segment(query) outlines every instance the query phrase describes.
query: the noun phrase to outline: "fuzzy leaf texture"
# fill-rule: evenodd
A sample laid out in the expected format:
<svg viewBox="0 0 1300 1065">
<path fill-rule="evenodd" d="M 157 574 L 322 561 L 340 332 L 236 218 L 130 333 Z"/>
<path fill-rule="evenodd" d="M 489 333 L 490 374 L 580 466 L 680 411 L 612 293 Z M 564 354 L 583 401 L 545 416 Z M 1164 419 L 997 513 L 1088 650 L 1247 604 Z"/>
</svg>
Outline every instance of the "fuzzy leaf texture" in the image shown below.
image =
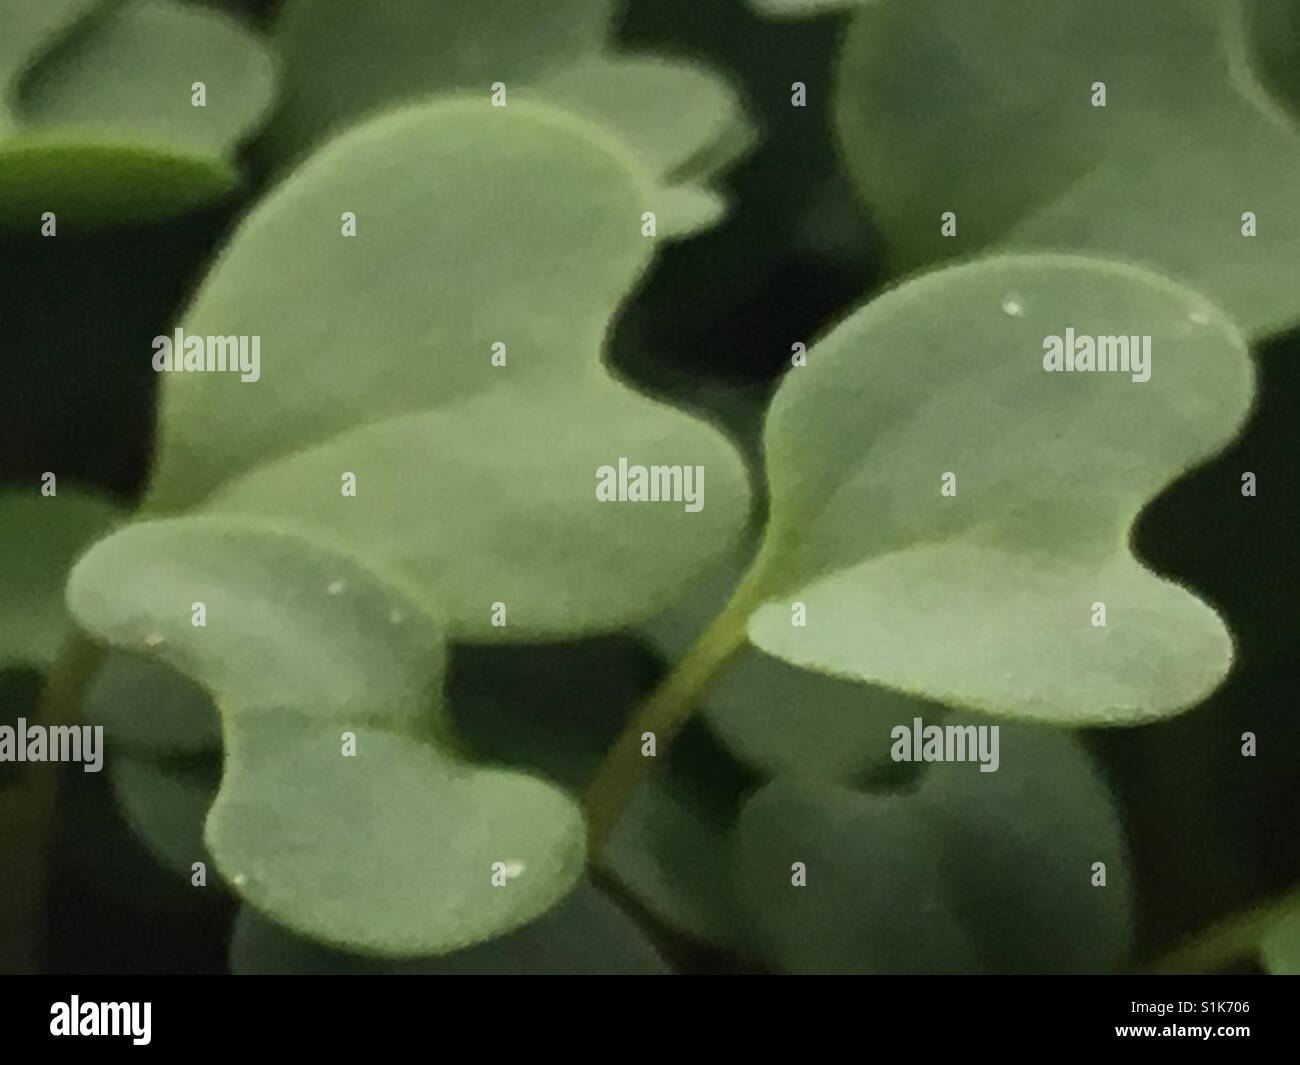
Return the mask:
<svg viewBox="0 0 1300 1065">
<path fill-rule="evenodd" d="M 761 649 L 799 665 L 997 714 L 1064 725 L 1131 724 L 1168 715 L 1203 698 L 1224 677 L 1232 658 L 1232 640 L 1214 611 L 1183 588 L 1154 575 L 1132 556 L 1128 543 L 1132 521 L 1144 503 L 1188 467 L 1223 447 L 1243 423 L 1252 398 L 1253 372 L 1245 341 L 1236 326 L 1204 298 L 1164 278 L 1124 265 L 1068 256 L 1007 256 L 941 270 L 902 285 L 853 314 L 810 350 L 807 366 L 789 371 L 769 410 L 765 434 L 772 499 L 770 526 L 758 566 L 783 597 L 760 608 L 749 624 L 750 637 Z M 1150 378 L 1140 383 L 1124 372 L 1046 372 L 1044 339 L 1070 329 L 1088 337 L 1151 335 Z M 792 625 L 793 602 L 805 604 L 807 625 Z M 942 495 L 944 474 L 955 475 L 956 495 Z M 1105 604 L 1105 625 L 1095 624 L 1097 603 Z"/>
</svg>

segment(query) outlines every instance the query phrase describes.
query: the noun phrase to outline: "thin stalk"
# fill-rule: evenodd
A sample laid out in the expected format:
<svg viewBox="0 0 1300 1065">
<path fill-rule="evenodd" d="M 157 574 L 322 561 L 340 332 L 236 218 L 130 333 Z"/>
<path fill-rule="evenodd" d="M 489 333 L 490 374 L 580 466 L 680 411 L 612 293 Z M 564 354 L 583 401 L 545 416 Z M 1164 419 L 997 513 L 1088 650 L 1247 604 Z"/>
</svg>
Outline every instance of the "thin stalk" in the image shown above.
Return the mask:
<svg viewBox="0 0 1300 1065">
<path fill-rule="evenodd" d="M 721 612 L 714 618 L 670 674 L 644 702 L 604 758 L 587 790 L 584 803 L 588 819 L 588 848 L 591 861 L 598 856 L 613 829 L 625 811 L 638 784 L 646 777 L 653 759 L 642 755 L 644 733 L 654 733 L 656 758 L 662 756 L 673 739 L 690 718 L 701 696 L 734 656 L 746 645 L 746 625 L 749 617 L 766 596 L 765 572 L 766 550 L 761 548 L 753 563 Z"/>
<path fill-rule="evenodd" d="M 1162 975 L 1207 972 L 1225 968 L 1234 963 L 1254 958 L 1258 954 L 1260 942 L 1270 927 L 1286 914 L 1300 907 L 1300 887 L 1289 893 L 1246 911 L 1223 919 L 1187 939 L 1177 947 L 1143 968 L 1143 972 Z"/>
<path fill-rule="evenodd" d="M 59 771 L 58 763 L 40 762 L 23 765 L 17 782 L 0 792 L 0 854 L 4 855 L 3 899 L 0 903 L 0 972 L 32 974 L 41 970 L 44 951 L 44 910 Z M 83 688 L 100 660 L 103 650 L 79 635 L 65 641 L 46 677 L 33 724 L 45 726 L 78 724 Z"/>
</svg>

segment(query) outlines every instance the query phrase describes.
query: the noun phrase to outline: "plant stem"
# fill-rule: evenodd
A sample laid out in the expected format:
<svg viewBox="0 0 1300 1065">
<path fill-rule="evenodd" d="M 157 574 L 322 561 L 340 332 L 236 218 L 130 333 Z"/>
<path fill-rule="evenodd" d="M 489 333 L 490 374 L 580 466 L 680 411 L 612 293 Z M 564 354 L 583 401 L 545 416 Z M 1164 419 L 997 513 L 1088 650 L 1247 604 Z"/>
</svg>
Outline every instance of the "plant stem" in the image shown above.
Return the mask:
<svg viewBox="0 0 1300 1065">
<path fill-rule="evenodd" d="M 0 904 L 0 973 L 34 973 L 40 970 L 44 946 L 44 901 L 59 771 L 58 763 L 42 762 L 25 765 L 17 782 L 0 793 L 0 852 L 5 855 L 4 897 Z M 49 671 L 37 707 L 34 725 L 76 725 L 80 716 L 82 690 L 104 652 L 79 634 L 66 640 Z"/>
<path fill-rule="evenodd" d="M 1300 906 L 1300 887 L 1289 893 L 1246 911 L 1221 920 L 1189 938 L 1177 947 L 1141 970 L 1147 973 L 1165 975 L 1185 973 L 1202 973 L 1224 968 L 1235 962 L 1252 958 L 1257 954 L 1261 939 L 1268 929 L 1286 913 Z"/>
<path fill-rule="evenodd" d="M 689 719 L 700 696 L 746 642 L 746 624 L 751 613 L 764 601 L 766 589 L 764 578 L 767 551 L 762 548 L 723 609 L 716 615 L 671 673 L 641 706 L 604 758 L 587 789 L 584 802 L 588 820 L 588 859 L 594 862 L 626 808 L 636 788 L 648 772 L 652 760 L 641 753 L 644 732 L 654 733 L 656 757 L 663 755 L 671 741 Z"/>
</svg>

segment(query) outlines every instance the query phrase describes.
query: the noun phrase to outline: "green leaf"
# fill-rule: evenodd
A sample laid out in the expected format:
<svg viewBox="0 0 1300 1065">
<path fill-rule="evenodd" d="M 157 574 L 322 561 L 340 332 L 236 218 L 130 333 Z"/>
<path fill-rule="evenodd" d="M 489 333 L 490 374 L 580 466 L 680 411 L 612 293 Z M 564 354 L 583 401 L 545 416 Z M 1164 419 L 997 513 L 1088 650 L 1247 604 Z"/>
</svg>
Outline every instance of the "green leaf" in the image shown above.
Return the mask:
<svg viewBox="0 0 1300 1065">
<path fill-rule="evenodd" d="M 83 548 L 108 530 L 122 513 L 115 505 L 92 495 L 65 487 L 58 495 L 45 497 L 32 490 L 11 489 L 0 492 L 0 670 L 22 665 L 50 666 L 71 628 L 63 602 L 63 587 L 70 565 Z"/>
<path fill-rule="evenodd" d="M 587 881 L 582 881 L 566 898 L 540 918 L 503 937 L 447 956 L 396 961 L 380 961 L 330 950 L 293 935 L 258 916 L 250 907 L 243 907 L 236 918 L 230 951 L 230 968 L 235 975 L 291 974 L 296 975 L 473 975 L 488 974 L 575 975 L 654 975 L 667 973 L 667 967 L 633 922 Z"/>
<path fill-rule="evenodd" d="M 549 0 L 526 13 L 474 0 L 386 0 L 382 5 L 360 6 L 349 0 L 287 0 L 274 36 L 284 61 L 285 100 L 266 133 L 271 156 L 286 162 L 332 131 L 336 132 L 378 109 L 436 93 L 469 89 L 481 92 L 485 104 L 494 82 L 505 82 L 508 92 L 550 69 L 561 69 L 599 49 L 609 31 L 614 9 L 613 0 Z"/>
<path fill-rule="evenodd" d="M 606 378 L 596 362 L 610 319 L 652 254 L 652 242 L 640 236 L 640 216 L 650 202 L 651 186 L 643 170 L 594 128 L 560 112 L 521 105 L 494 112 L 485 101 L 462 100 L 412 108 L 380 118 L 331 143 L 256 206 L 242 224 L 180 323 L 188 336 L 259 336 L 262 357 L 258 381 L 227 373 L 170 374 L 164 384 L 153 502 L 173 507 L 194 504 L 220 483 L 248 469 L 353 429 L 509 388 L 541 410 L 558 390 Z M 492 366 L 490 347 L 497 341 L 507 344 L 507 366 Z M 342 237 L 340 213 L 356 214 L 357 237 Z M 406 177 L 416 171 L 432 177 L 416 187 Z"/>
<path fill-rule="evenodd" d="M 678 192 L 664 218 L 660 234 L 683 238 L 715 223 L 727 208 L 722 198 L 704 188 L 676 188 L 681 182 L 702 181 L 733 163 L 752 146 L 756 133 L 729 84 L 695 62 L 650 55 L 623 55 L 609 50 L 613 0 L 559 0 L 520 14 L 467 0 L 432 5 L 422 0 L 387 0 L 381 11 L 363 10 L 345 0 L 303 0 L 287 5 L 276 35 L 286 57 L 288 96 L 265 141 L 273 161 L 282 164 L 301 156 L 310 145 L 384 108 L 440 93 L 471 92 L 486 104 L 498 85 L 505 87 L 505 110 L 529 100 L 555 103 L 599 123 L 625 143 L 665 186 Z"/>
<path fill-rule="evenodd" d="M 413 603 L 350 560 L 284 534 L 203 517 L 137 523 L 101 542 L 83 557 L 69 579 L 68 600 L 79 622 L 103 641 L 152 655 L 193 677 L 214 693 L 223 710 L 226 768 L 204 832 L 206 843 L 223 876 L 242 898 L 301 934 L 364 953 L 405 956 L 447 952 L 506 932 L 543 912 L 563 895 L 581 872 L 585 843 L 582 813 L 568 794 L 523 773 L 465 765 L 440 709 L 441 631 Z M 147 839 L 170 834 L 140 811 L 166 784 L 150 778 L 127 809 Z M 515 872 L 505 887 L 492 886 L 494 861 Z M 193 625 L 197 603 L 204 604 L 203 625 Z"/>
<path fill-rule="evenodd" d="M 226 878 L 245 901 L 300 934 L 358 952 L 390 957 L 444 953 L 503 934 L 532 920 L 560 900 L 581 875 L 586 850 L 581 810 L 564 792 L 522 773 L 464 765 L 406 737 L 357 725 L 355 757 L 342 757 L 339 729 L 285 712 L 240 714 L 228 723 L 228 771 L 207 823 L 205 838 Z M 506 878 L 502 887 L 492 884 L 495 862 Z"/>
<path fill-rule="evenodd" d="M 1289 104 L 1293 114 L 1300 108 L 1300 46 L 1300 6 L 1293 0 L 1251 0 L 1246 10 L 1249 51 L 1254 55 L 1261 80 Z"/>
<path fill-rule="evenodd" d="M 216 751 L 220 749 L 220 723 L 216 704 L 206 691 L 185 675 L 145 655 L 113 650 L 108 652 L 88 684 L 82 707 L 82 720 L 104 725 L 106 742 L 113 748 L 152 756 Z"/>
<path fill-rule="evenodd" d="M 442 673 L 443 639 L 440 629 L 412 603 L 348 559 L 324 551 L 296 538 L 210 519 L 184 518 L 133 524 L 95 545 L 77 564 L 68 581 L 67 600 L 78 622 L 101 640 L 136 653 L 147 653 L 201 683 L 228 710 L 290 706 L 323 719 L 369 720 L 374 714 L 399 725 L 438 725 L 438 682 Z M 203 625 L 195 625 L 196 604 L 204 605 Z"/>
<path fill-rule="evenodd" d="M 36 226 L 41 212 L 53 210 L 62 222 L 80 226 L 162 217 L 183 211 L 231 192 L 239 179 L 231 161 L 236 146 L 258 126 L 273 100 L 275 76 L 273 60 L 257 38 L 223 15 L 161 0 L 126 0 L 87 19 L 61 46 L 48 52 L 24 77 L 8 139 L 0 139 L 0 223 Z M 192 105 L 192 85 L 203 81 L 207 96 L 204 107 Z"/>
<path fill-rule="evenodd" d="M 963 254 L 1000 240 L 1014 247 L 1057 248 L 1143 262 L 1196 285 L 1227 309 L 1251 335 L 1273 333 L 1300 320 L 1289 273 L 1300 250 L 1300 224 L 1291 208 L 1300 174 L 1300 131 L 1260 86 L 1240 0 L 1205 0 L 1140 7 L 1118 0 L 1083 0 L 1064 12 L 1020 0 L 954 6 L 941 0 L 881 0 L 856 16 L 844 45 L 837 112 L 845 159 L 875 217 L 883 225 L 899 268 Z M 1259 237 L 1242 237 L 1243 211 L 1257 213 Z M 956 237 L 941 232 L 942 213 L 956 214 Z M 1093 106 L 1097 83 L 1105 84 L 1106 107 Z"/>
<path fill-rule="evenodd" d="M 1183 589 L 1148 572 L 1128 551 L 1129 529 L 1139 508 L 1178 474 L 1224 445 L 1242 423 L 1252 397 L 1252 368 L 1242 335 L 1217 309 L 1189 290 L 1137 268 L 1075 257 L 1016 256 L 984 260 L 934 273 L 901 286 L 851 315 L 809 353 L 808 366 L 790 371 L 773 401 L 765 430 L 772 498 L 771 523 L 759 565 L 771 600 L 750 620 L 750 638 L 763 650 L 796 664 L 994 713 L 1064 724 L 1128 724 L 1170 714 L 1202 698 L 1223 678 L 1231 660 L 1231 640 L 1214 611 Z M 1078 336 L 1151 336 L 1150 379 L 1140 383 L 1124 372 L 1049 373 L 1044 370 L 1045 337 L 1064 336 L 1068 327 Z M 956 496 L 940 494 L 945 473 L 955 473 Z M 806 625 L 791 624 L 796 601 L 806 608 Z M 1098 603 L 1105 605 L 1105 626 L 1096 624 Z"/>
<path fill-rule="evenodd" d="M 218 493 L 204 509 L 256 520 L 260 514 L 354 554 L 423 603 L 440 605 L 455 634 L 466 639 L 508 641 L 612 630 L 655 611 L 689 589 L 695 572 L 714 560 L 744 519 L 747 504 L 743 466 L 723 437 L 702 422 L 612 386 L 551 404 L 520 406 L 517 396 L 485 396 L 444 412 L 391 419 L 257 470 Z M 645 457 L 671 465 L 704 465 L 707 505 L 695 514 L 679 503 L 640 506 L 600 504 L 595 498 L 595 470 L 624 456 Z M 341 470 L 356 471 L 359 487 L 356 500 L 338 495 Z M 672 544 L 673 564 L 669 569 L 651 545 Z M 492 623 L 495 602 L 507 605 L 506 625 Z M 568 423 L 564 433 L 555 435 L 557 417 Z"/>
<path fill-rule="evenodd" d="M 1291 276 L 1300 257 L 1300 221 L 1295 214 L 1296 189 L 1300 184 L 1300 132 L 1289 117 L 1237 103 L 1196 124 L 1215 133 L 1170 146 L 1167 138 L 1127 142 L 1055 202 L 1030 215 L 1010 233 L 1007 243 L 1024 247 L 1057 247 L 1149 263 L 1195 286 L 1215 299 L 1254 338 L 1281 332 L 1300 322 L 1300 302 Z M 1257 236 L 1243 236 L 1244 212 L 1254 214 Z M 1224 203 L 1224 189 L 1232 189 L 1230 202 Z"/>
<path fill-rule="evenodd" d="M 544 99 L 616 130 L 646 166 L 668 185 L 690 178 L 704 178 L 727 166 L 753 145 L 754 133 L 734 92 L 722 78 L 699 64 L 652 55 L 595 55 L 553 71 L 538 83 L 537 90 Z"/>
<path fill-rule="evenodd" d="M 111 760 L 111 779 L 115 797 L 128 823 L 162 865 L 189 880 L 194 862 L 213 863 L 202 840 L 204 820 L 217 792 L 219 773 L 212 769 L 183 768 L 150 759 L 118 753 Z"/>
<path fill-rule="evenodd" d="M 640 786 L 601 854 L 601 865 L 663 922 L 697 940 L 728 950 L 746 953 L 744 924 L 737 920 L 735 888 L 730 869 L 730 834 L 736 813 L 702 801 L 678 777 L 661 773 Z"/>
<path fill-rule="evenodd" d="M 103 5 L 102 0 L 42 0 L 39 4 L 28 0 L 0 0 L 0 24 L 5 28 L 0 40 L 0 114 L 8 115 L 20 88 L 22 77 L 40 58 L 93 11 Z"/>
<path fill-rule="evenodd" d="M 1272 975 L 1300 975 L 1300 905 L 1274 924 L 1263 937 L 1260 946 L 1260 952 L 1265 967 Z"/>
<path fill-rule="evenodd" d="M 1077 743 L 1059 732 L 1002 725 L 999 770 L 986 774 L 970 763 L 932 764 L 915 793 L 873 796 L 837 786 L 780 779 L 762 789 L 743 810 L 736 835 L 738 884 L 769 962 L 793 972 L 932 973 L 1011 973 L 1104 972 L 1119 966 L 1128 954 L 1132 914 L 1132 889 L 1119 822 L 1108 791 Z M 804 862 L 807 886 L 793 886 L 792 864 Z M 1092 886 L 1095 862 L 1106 863 L 1106 886 Z"/>
<path fill-rule="evenodd" d="M 793 776 L 836 781 L 866 781 L 890 774 L 895 764 L 889 759 L 890 727 L 914 716 L 938 719 L 942 712 L 937 706 L 886 689 L 803 670 L 756 651 L 748 651 L 732 665 L 706 696 L 701 711 L 706 722 L 738 759 L 769 776 Z"/>
<path fill-rule="evenodd" d="M 159 506 L 191 505 L 224 483 L 205 509 L 259 518 L 345 550 L 449 619 L 457 635 L 496 640 L 538 639 L 613 628 L 661 610 L 726 548 L 748 515 L 748 482 L 739 456 L 717 430 L 615 384 L 597 361 L 611 318 L 649 256 L 651 243 L 640 235 L 641 209 L 655 201 L 646 174 L 597 128 L 555 110 L 519 104 L 493 114 L 487 102 L 462 100 L 415 108 L 368 123 L 322 150 L 247 219 L 183 322 L 186 335 L 259 335 L 265 359 L 258 382 L 218 373 L 168 375 L 162 404 L 161 455 L 153 500 Z M 693 514 L 681 503 L 614 507 L 596 501 L 596 470 L 623 457 L 634 463 L 703 465 L 707 503 Z M 344 239 L 337 222 L 342 207 L 357 213 L 358 236 Z M 415 171 L 436 175 L 435 185 L 416 187 L 403 176 Z M 357 476 L 356 498 L 340 494 L 343 473 Z M 494 602 L 507 604 L 507 625 L 491 625 Z M 491 365 L 495 342 L 506 344 L 506 366 Z M 670 542 L 674 565 L 663 566 L 657 552 Z M 375 289 L 372 276 L 381 265 L 388 283 Z"/>
</svg>

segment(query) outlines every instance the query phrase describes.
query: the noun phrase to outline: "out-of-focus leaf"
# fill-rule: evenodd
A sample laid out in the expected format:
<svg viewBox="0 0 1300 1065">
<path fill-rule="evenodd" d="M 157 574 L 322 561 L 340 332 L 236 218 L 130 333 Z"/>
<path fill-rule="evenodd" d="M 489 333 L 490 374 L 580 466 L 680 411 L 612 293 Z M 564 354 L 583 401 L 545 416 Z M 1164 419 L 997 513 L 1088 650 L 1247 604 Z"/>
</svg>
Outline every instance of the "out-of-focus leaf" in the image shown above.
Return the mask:
<svg viewBox="0 0 1300 1065">
<path fill-rule="evenodd" d="M 737 880 L 766 958 L 781 968 L 796 972 L 928 973 L 933 972 L 1053 973 L 1109 971 L 1122 964 L 1128 953 L 1132 919 L 1132 887 L 1120 824 L 1109 793 L 1077 742 L 1062 734 L 1019 726 L 1001 726 L 999 769 L 987 774 L 971 763 L 932 764 L 917 791 L 902 795 L 871 795 L 836 786 L 780 779 L 765 787 L 746 805 L 737 830 Z M 794 863 L 804 865 L 805 886 L 794 886 Z M 1105 863 L 1105 886 L 1094 886 L 1097 862 Z"/>
<path fill-rule="evenodd" d="M 0 493 L 0 670 L 25 665 L 48 667 L 71 629 L 63 601 L 63 588 L 69 567 L 80 552 L 121 517 L 121 511 L 111 503 L 87 493 L 64 487 L 54 496 L 44 497 L 36 490 L 7 489 Z"/>
<path fill-rule="evenodd" d="M 1245 0 L 1190 0 L 1186 3 L 1133 5 L 1123 0 L 1084 0 L 1064 10 L 1024 0 L 953 5 L 943 0 L 879 0 L 856 15 L 845 43 L 839 83 L 839 126 L 846 159 L 872 212 L 887 232 L 899 268 L 964 254 L 999 240 L 1012 247 L 1061 249 L 1143 262 L 1195 285 L 1223 306 L 1253 336 L 1280 332 L 1300 319 L 1291 277 L 1300 249 L 1300 222 L 1293 211 L 1295 187 L 1300 180 L 1300 128 L 1268 95 L 1258 77 Z M 1243 236 L 1243 212 L 1255 213 L 1258 236 Z M 956 215 L 956 235 L 943 232 L 943 213 Z"/>
<path fill-rule="evenodd" d="M 1276 975 L 1300 975 L 1300 904 L 1272 926 L 1262 939 L 1260 953 L 1265 966 L 1270 973 Z"/>
<path fill-rule="evenodd" d="M 527 10 L 475 0 L 388 0 L 378 5 L 359 5 L 351 0 L 286 0 L 274 36 L 284 62 L 285 100 L 266 131 L 268 150 L 277 160 L 288 161 L 328 134 L 341 131 L 370 112 L 435 93 L 468 90 L 481 91 L 485 103 L 494 82 L 504 82 L 510 92 L 531 82 L 546 70 L 563 68 L 599 50 L 610 28 L 615 0 L 549 0 Z"/>
<path fill-rule="evenodd" d="M 679 182 L 703 181 L 733 162 L 751 146 L 756 136 L 733 90 L 718 75 L 683 59 L 613 52 L 609 35 L 613 0 L 559 0 L 521 12 L 466 0 L 431 5 L 423 0 L 387 0 L 382 8 L 361 8 L 347 0 L 299 0 L 286 6 L 276 35 L 286 56 L 286 99 L 269 132 L 266 144 L 273 161 L 280 165 L 302 155 L 310 145 L 383 108 L 439 93 L 468 92 L 486 102 L 499 86 L 505 92 L 503 111 L 529 99 L 556 103 L 598 122 L 627 145 L 666 188 L 676 192 Z M 727 207 L 719 195 L 688 187 L 675 200 L 662 234 L 683 237 L 714 223 Z"/>
<path fill-rule="evenodd" d="M 82 227 L 160 217 L 186 210 L 229 193 L 239 180 L 231 160 L 235 147 L 263 120 L 275 93 L 274 61 L 258 38 L 221 14 L 165 0 L 125 0 L 93 15 L 25 72 L 20 91 L 9 103 L 13 121 L 0 145 L 0 225 L 39 227 L 43 212 L 53 212 L 63 225 Z M 206 97 L 203 106 L 194 106 L 193 93 L 201 81 Z"/>
<path fill-rule="evenodd" d="M 106 654 L 100 667 L 88 683 L 81 713 L 84 722 L 103 725 L 108 746 L 143 755 L 187 754 L 220 750 L 220 725 L 217 708 L 207 692 L 187 676 L 148 656 L 113 650 Z"/>
<path fill-rule="evenodd" d="M 128 823 L 154 856 L 168 869 L 188 879 L 192 876 L 192 863 L 201 862 L 210 867 L 212 862 L 202 838 L 204 820 L 217 792 L 219 774 L 212 770 L 184 769 L 144 757 L 118 754 L 111 758 L 111 777 L 115 795 Z"/>
<path fill-rule="evenodd" d="M 733 664 L 705 697 L 701 711 L 707 723 L 739 760 L 770 776 L 791 776 L 833 781 L 866 781 L 887 774 L 895 764 L 889 758 L 891 727 L 918 716 L 937 720 L 943 712 L 936 705 L 886 689 L 798 668 L 752 649 Z"/>
</svg>

